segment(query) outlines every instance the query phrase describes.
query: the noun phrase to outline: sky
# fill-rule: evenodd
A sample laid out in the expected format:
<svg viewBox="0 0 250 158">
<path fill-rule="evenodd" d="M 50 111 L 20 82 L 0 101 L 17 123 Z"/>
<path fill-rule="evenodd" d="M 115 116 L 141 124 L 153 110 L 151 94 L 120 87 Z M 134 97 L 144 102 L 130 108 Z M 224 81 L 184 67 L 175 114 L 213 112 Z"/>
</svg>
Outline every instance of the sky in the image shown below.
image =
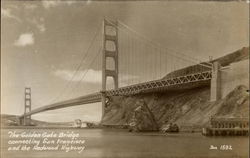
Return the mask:
<svg viewBox="0 0 250 158">
<path fill-rule="evenodd" d="M 24 87 L 31 87 L 32 91 L 32 109 L 46 105 L 53 102 L 71 98 L 99 91 L 101 88 L 101 60 L 98 54 L 98 59 L 90 66 L 91 61 L 95 58 L 96 52 L 100 51 L 102 43 L 102 38 L 101 31 L 103 18 L 118 19 L 141 34 L 158 44 L 181 53 L 188 56 L 197 58 L 203 61 L 208 60 L 209 56 L 218 57 L 242 48 L 249 45 L 249 10 L 247 2 L 206 2 L 190 1 L 186 2 L 182 1 L 175 2 L 153 1 L 121 1 L 117 2 L 83 1 L 6 1 L 1 3 L 1 113 L 21 115 L 24 110 Z M 87 121 L 99 121 L 101 118 L 101 103 L 84 105 L 63 109 L 46 112 L 34 115 L 33 118 L 46 121 L 72 121 L 78 118 Z M 158 56 L 154 53 L 146 52 L 144 56 L 139 53 L 134 60 L 144 67 L 149 62 L 147 57 Z M 146 78 L 145 72 L 138 68 L 141 73 L 132 74 L 128 72 L 124 73 L 125 78 Z M 89 54 L 82 60 L 96 32 L 97 36 Z M 82 64 L 75 78 L 71 78 L 80 62 Z M 86 73 L 86 75 L 83 80 L 81 75 Z"/>
</svg>

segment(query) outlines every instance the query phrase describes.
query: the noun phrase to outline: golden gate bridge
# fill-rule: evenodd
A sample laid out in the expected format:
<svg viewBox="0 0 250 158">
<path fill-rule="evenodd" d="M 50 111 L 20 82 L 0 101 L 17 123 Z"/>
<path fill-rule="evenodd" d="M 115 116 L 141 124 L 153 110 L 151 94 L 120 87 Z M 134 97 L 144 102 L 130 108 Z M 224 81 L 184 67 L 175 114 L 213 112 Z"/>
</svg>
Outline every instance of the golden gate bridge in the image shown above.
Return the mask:
<svg viewBox="0 0 250 158">
<path fill-rule="evenodd" d="M 198 87 L 205 84 L 207 85 L 211 84 L 211 100 L 216 100 L 220 97 L 217 91 L 219 84 L 218 77 L 219 79 L 220 66 L 218 62 L 214 62 L 206 61 L 202 62 L 196 58 L 188 56 L 178 51 L 163 47 L 139 33 L 119 20 L 115 21 L 105 18 L 101 27 L 98 28 L 89 46 L 79 64 L 76 68 L 70 80 L 59 95 L 55 100 L 59 99 L 71 85 L 71 83 L 80 71 L 80 69 L 89 54 L 93 56 L 89 63 L 88 68 L 81 76 L 81 78 L 78 83 L 70 92 L 72 94 L 87 75 L 91 67 L 97 70 L 102 70 L 102 75 L 101 79 L 102 85 L 99 90 L 93 93 L 71 99 L 60 101 L 56 101 L 51 104 L 42 106 L 36 109 L 31 110 L 31 90 L 27 89 L 25 92 L 25 109 L 24 114 L 19 117 L 19 121 L 21 125 L 29 125 L 31 120 L 31 115 L 46 111 L 75 106 L 80 105 L 102 102 L 102 115 L 104 115 L 105 106 L 109 97 L 116 96 L 127 96 L 145 93 L 179 90 Z"/>
</svg>

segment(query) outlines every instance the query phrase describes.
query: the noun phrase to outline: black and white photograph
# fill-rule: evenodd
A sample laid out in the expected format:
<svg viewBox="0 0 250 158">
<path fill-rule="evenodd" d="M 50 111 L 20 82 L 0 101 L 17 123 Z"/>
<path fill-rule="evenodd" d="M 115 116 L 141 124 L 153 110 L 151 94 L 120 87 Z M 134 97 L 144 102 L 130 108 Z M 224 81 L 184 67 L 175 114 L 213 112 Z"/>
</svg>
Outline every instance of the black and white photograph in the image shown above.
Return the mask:
<svg viewBox="0 0 250 158">
<path fill-rule="evenodd" d="M 249 158 L 249 42 L 250 0 L 245 0 L 1 0 L 1 115 L 0 158 Z"/>
</svg>

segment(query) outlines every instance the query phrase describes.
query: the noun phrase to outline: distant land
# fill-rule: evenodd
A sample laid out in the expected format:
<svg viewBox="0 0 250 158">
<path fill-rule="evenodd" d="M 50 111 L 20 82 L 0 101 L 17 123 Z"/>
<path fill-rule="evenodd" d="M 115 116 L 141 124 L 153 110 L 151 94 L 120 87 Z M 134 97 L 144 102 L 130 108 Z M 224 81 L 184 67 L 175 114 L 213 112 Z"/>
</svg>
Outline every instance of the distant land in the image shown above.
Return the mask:
<svg viewBox="0 0 250 158">
<path fill-rule="evenodd" d="M 43 127 L 73 127 L 74 123 L 75 122 L 46 122 L 32 119 L 32 124 L 36 125 L 34 126 Z M 17 121 L 18 123 L 18 116 L 16 115 L 1 114 L 1 127 L 3 127 L 14 126 L 12 127 L 18 126 Z"/>
</svg>

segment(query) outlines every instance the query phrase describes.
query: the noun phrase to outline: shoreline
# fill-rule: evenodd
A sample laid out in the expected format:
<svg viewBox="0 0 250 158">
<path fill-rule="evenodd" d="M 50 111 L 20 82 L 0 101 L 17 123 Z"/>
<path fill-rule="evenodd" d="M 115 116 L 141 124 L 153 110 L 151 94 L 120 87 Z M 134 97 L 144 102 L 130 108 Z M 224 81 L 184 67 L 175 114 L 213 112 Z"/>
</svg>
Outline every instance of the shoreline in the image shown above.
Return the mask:
<svg viewBox="0 0 250 158">
<path fill-rule="evenodd" d="M 66 127 L 50 126 L 2 126 L 1 129 L 67 129 L 78 130 L 95 129 L 106 129 L 115 130 L 119 131 L 117 130 L 122 130 L 126 131 L 130 133 L 128 129 L 124 128 L 107 127 L 104 126 L 100 127 L 95 127 L 91 128 L 87 127 L 78 128 L 74 127 Z M 202 131 L 202 129 L 186 129 L 186 128 L 182 130 L 181 129 L 179 133 L 201 133 Z M 162 134 L 164 133 L 160 131 L 142 131 L 140 132 L 134 132 L 137 133 L 150 133 L 150 132 Z M 166 134 L 165 132 L 164 134 Z"/>
</svg>

